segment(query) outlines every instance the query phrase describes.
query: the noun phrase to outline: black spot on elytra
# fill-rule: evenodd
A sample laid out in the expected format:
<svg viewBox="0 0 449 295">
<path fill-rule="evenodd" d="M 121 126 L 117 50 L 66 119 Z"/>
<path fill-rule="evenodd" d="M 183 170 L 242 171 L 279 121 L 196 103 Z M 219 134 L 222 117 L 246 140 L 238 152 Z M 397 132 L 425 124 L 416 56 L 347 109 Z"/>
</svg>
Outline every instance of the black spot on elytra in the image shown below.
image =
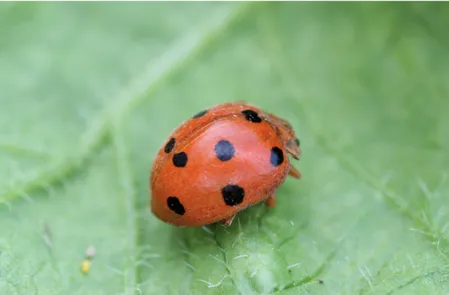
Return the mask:
<svg viewBox="0 0 449 295">
<path fill-rule="evenodd" d="M 276 147 L 273 147 L 271 150 L 271 152 L 270 161 L 273 166 L 278 166 L 283 163 L 284 159 L 283 152 L 280 148 Z"/>
<path fill-rule="evenodd" d="M 184 215 L 185 211 L 185 209 L 183 205 L 182 205 L 177 197 L 171 196 L 169 198 L 168 196 L 167 203 L 168 207 L 174 212 L 179 215 Z"/>
<path fill-rule="evenodd" d="M 255 111 L 251 110 L 243 110 L 242 113 L 248 121 L 256 123 L 260 123 L 262 120 Z"/>
<path fill-rule="evenodd" d="M 300 142 L 298 138 L 296 138 L 295 141 L 298 147 L 300 146 Z"/>
<path fill-rule="evenodd" d="M 215 146 L 215 153 L 219 160 L 223 161 L 227 161 L 231 159 L 234 155 L 235 154 L 235 150 L 232 144 L 227 140 L 220 140 Z"/>
<path fill-rule="evenodd" d="M 193 118 L 199 118 L 205 115 L 208 111 L 209 110 L 205 110 L 201 111 L 194 115 Z"/>
<path fill-rule="evenodd" d="M 242 203 L 245 195 L 245 192 L 243 188 L 237 185 L 228 185 L 224 187 L 221 190 L 223 198 L 227 206 L 234 206 L 239 204 Z"/>
<path fill-rule="evenodd" d="M 174 154 L 173 158 L 173 162 L 174 166 L 179 167 L 185 167 L 187 163 L 188 159 L 187 154 L 185 152 L 182 152 Z"/>
<path fill-rule="evenodd" d="M 167 143 L 164 148 L 165 153 L 170 153 L 173 149 L 175 145 L 175 141 L 176 142 L 175 138 L 171 138 Z"/>
</svg>

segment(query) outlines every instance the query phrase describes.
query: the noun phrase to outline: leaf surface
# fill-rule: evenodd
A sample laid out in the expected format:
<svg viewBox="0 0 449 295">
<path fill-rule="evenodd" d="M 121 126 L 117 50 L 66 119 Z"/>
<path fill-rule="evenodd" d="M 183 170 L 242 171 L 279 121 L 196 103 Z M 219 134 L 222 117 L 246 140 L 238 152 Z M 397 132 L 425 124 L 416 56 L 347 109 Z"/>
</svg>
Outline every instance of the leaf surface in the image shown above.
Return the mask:
<svg viewBox="0 0 449 295">
<path fill-rule="evenodd" d="M 449 291 L 448 178 L 449 74 L 448 43 L 445 30 L 449 25 L 449 7 L 442 3 L 248 3 L 79 3 L 0 4 L 0 177 L 0 294 L 445 294 Z M 157 220 L 149 211 L 148 177 L 155 154 L 171 131 L 185 119 L 214 104 L 234 100 L 245 100 L 289 120 L 299 135 L 303 152 L 301 161 L 293 163 L 303 174 L 301 180 L 289 179 L 279 188 L 275 210 L 259 204 L 239 214 L 230 229 L 219 225 L 190 229 L 174 228 Z M 89 274 L 79 272 L 85 249 L 92 244 L 96 250 Z"/>
</svg>

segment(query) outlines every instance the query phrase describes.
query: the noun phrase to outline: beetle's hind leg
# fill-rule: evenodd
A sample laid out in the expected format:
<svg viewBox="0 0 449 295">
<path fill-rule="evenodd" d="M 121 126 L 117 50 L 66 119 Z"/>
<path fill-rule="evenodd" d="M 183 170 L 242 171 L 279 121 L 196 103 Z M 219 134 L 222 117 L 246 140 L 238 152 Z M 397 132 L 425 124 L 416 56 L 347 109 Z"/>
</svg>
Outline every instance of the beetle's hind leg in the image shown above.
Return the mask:
<svg viewBox="0 0 449 295">
<path fill-rule="evenodd" d="M 301 178 L 301 173 L 292 165 L 290 166 L 289 175 L 291 176 L 298 179 Z"/>
</svg>

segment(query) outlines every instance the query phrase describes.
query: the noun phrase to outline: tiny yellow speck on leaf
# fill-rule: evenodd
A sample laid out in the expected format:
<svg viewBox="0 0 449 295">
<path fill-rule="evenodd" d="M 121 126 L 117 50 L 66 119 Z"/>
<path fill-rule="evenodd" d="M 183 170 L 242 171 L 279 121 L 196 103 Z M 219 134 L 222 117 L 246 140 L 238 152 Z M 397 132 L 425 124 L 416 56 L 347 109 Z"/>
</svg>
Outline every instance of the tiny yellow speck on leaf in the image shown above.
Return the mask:
<svg viewBox="0 0 449 295">
<path fill-rule="evenodd" d="M 86 274 L 88 273 L 90 269 L 91 261 L 90 261 L 86 259 L 84 260 L 83 261 L 81 267 L 81 273 L 82 271 L 85 275 Z"/>
</svg>

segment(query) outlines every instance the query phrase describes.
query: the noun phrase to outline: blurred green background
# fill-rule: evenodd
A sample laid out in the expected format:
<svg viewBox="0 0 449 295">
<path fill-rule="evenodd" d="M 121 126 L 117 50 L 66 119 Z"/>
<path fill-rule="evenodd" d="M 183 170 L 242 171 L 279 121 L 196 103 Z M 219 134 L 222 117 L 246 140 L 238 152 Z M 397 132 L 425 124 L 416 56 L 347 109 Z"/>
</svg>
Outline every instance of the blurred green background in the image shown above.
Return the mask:
<svg viewBox="0 0 449 295">
<path fill-rule="evenodd" d="M 206 3 L 1 3 L 0 10 L 0 294 L 400 294 L 449 294 L 449 186 L 448 182 L 449 70 L 449 6 L 445 3 Z M 238 215 L 231 228 L 213 225 L 206 228 L 178 229 L 158 221 L 149 211 L 148 178 L 154 155 L 173 128 L 197 112 L 216 103 L 243 99 L 290 121 L 301 138 L 303 158 L 294 165 L 304 174 L 301 180 L 288 179 L 278 192 L 277 208 L 270 210 L 260 204 Z M 87 246 L 92 245 L 97 249 L 88 275 L 79 271 Z"/>
</svg>

